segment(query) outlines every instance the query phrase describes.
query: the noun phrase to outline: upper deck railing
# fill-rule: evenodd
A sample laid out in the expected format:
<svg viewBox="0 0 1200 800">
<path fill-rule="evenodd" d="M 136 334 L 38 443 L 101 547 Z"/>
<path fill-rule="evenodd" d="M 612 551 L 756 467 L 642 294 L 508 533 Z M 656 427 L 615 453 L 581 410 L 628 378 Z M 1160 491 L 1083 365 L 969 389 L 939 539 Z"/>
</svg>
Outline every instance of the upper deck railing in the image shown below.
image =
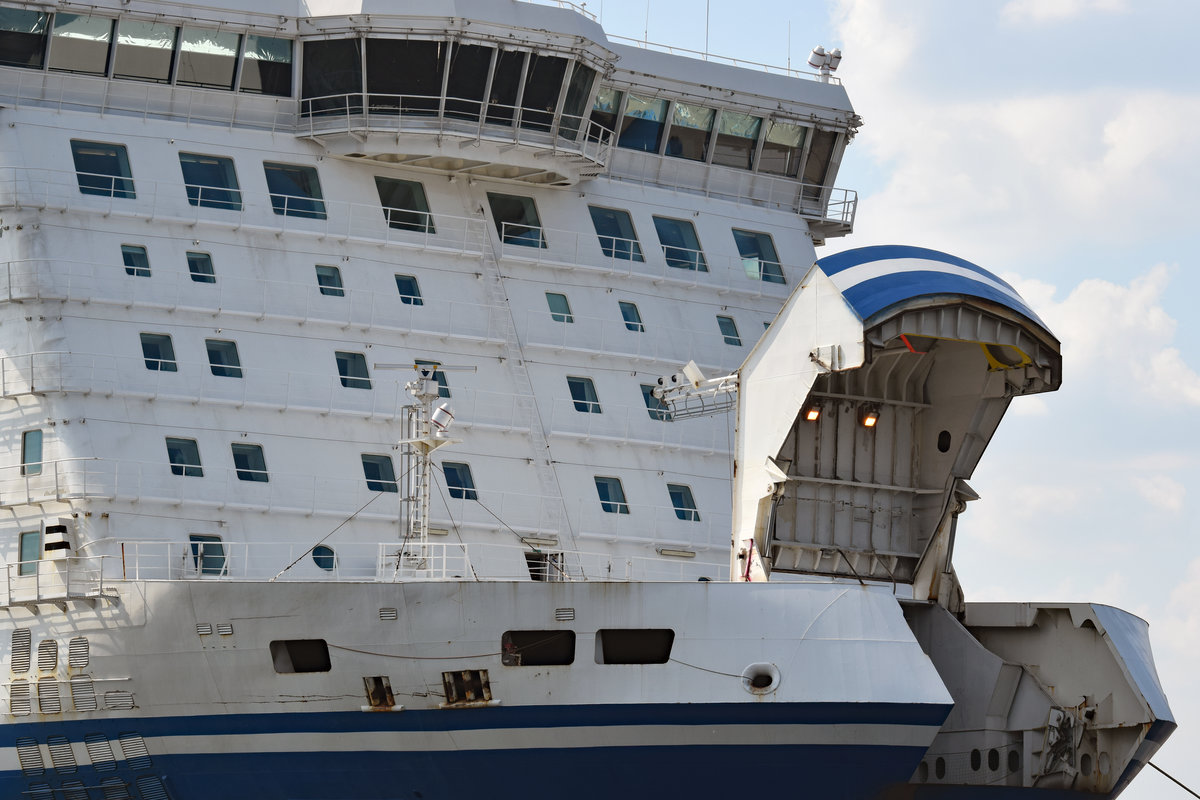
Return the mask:
<svg viewBox="0 0 1200 800">
<path fill-rule="evenodd" d="M 823 76 L 818 73 L 807 70 L 793 68 L 789 66 L 784 67 L 751 60 L 732 57 L 639 39 L 617 35 L 607 34 L 606 37 L 609 41 L 664 53 L 724 64 L 740 68 L 787 76 L 793 78 L 828 83 L 840 84 L 840 79 L 835 76 Z"/>
</svg>

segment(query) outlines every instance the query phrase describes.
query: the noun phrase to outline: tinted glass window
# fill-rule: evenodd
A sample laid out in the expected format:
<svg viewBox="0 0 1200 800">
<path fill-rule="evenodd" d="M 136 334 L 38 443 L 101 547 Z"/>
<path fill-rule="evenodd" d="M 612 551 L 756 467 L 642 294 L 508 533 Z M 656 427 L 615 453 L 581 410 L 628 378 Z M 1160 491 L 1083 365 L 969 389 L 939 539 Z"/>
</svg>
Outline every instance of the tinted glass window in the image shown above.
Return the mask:
<svg viewBox="0 0 1200 800">
<path fill-rule="evenodd" d="M 717 319 L 720 331 L 726 344 L 734 346 L 741 346 L 742 343 L 733 318 L 728 316 L 722 316 L 718 315 Z"/>
<path fill-rule="evenodd" d="M 618 140 L 618 146 L 641 151 L 657 153 L 660 146 L 667 113 L 668 101 L 630 94 L 627 99 Z"/>
<path fill-rule="evenodd" d="M 117 48 L 113 72 L 113 77 L 164 83 L 170 82 L 172 65 L 179 28 L 165 24 L 124 19 L 118 23 Z"/>
<path fill-rule="evenodd" d="M 177 371 L 177 364 L 173 348 L 171 337 L 165 334 L 141 333 L 140 337 L 145 366 L 148 370 L 173 372 Z"/>
<path fill-rule="evenodd" d="M 224 574 L 226 564 L 224 548 L 220 535 L 190 534 L 189 537 L 193 566 L 200 574 L 215 575 Z"/>
<path fill-rule="evenodd" d="M 607 257 L 640 262 L 644 260 L 642 253 L 630 215 L 627 211 L 589 206 L 589 210 L 602 250 Z"/>
<path fill-rule="evenodd" d="M 784 280 L 781 266 L 771 236 L 765 233 L 733 229 L 733 235 L 747 276 L 753 279 L 782 284 Z"/>
<path fill-rule="evenodd" d="M 398 489 L 392 459 L 386 455 L 362 454 L 361 458 L 368 489 L 374 491 L 397 493 Z"/>
<path fill-rule="evenodd" d="M 560 127 L 560 135 L 570 139 L 575 138 L 582 124 L 586 110 L 586 106 L 596 75 L 596 71 L 580 62 L 574 62 L 564 102 Z"/>
<path fill-rule="evenodd" d="M 126 274 L 133 276 L 146 277 L 151 276 L 151 271 L 147 252 L 145 247 L 136 245 L 122 245 L 121 251 Z"/>
<path fill-rule="evenodd" d="M 335 551 L 331 548 L 325 545 L 318 545 L 313 548 L 311 552 L 312 558 L 315 564 L 320 568 L 327 571 L 333 571 L 337 564 Z"/>
<path fill-rule="evenodd" d="M 362 112 L 362 66 L 361 39 L 347 39 L 305 42 L 302 81 L 302 113 L 308 114 Z"/>
<path fill-rule="evenodd" d="M 637 332 L 644 332 L 645 328 L 638 307 L 633 303 L 625 301 L 619 301 L 619 307 L 627 330 Z"/>
<path fill-rule="evenodd" d="M 615 131 L 617 127 L 617 120 L 624 94 L 610 87 L 601 87 L 597 92 L 590 117 L 591 121 L 596 123 L 609 131 Z"/>
<path fill-rule="evenodd" d="M 211 257 L 208 253 L 194 252 L 187 252 L 186 256 L 190 275 L 192 281 L 202 283 L 215 283 L 216 279 Z"/>
<path fill-rule="evenodd" d="M 547 292 L 546 295 L 547 302 L 551 313 L 551 317 L 554 321 L 568 323 L 574 322 L 568 299 L 564 294 L 558 293 Z"/>
<path fill-rule="evenodd" d="M 241 38 L 240 34 L 207 29 L 184 27 L 180 40 L 176 84 L 180 85 L 229 90 L 233 89 L 233 84 Z"/>
<path fill-rule="evenodd" d="M 264 168 L 273 209 L 276 214 L 319 219 L 326 219 L 325 205 L 316 169 L 311 167 L 268 162 L 264 162 Z"/>
<path fill-rule="evenodd" d="M 269 478 L 265 463 L 265 459 L 262 446 L 255 444 L 232 443 L 231 447 L 236 473 L 239 480 L 257 482 L 268 482 Z"/>
<path fill-rule="evenodd" d="M 364 354 L 338 351 L 334 353 L 342 387 L 368 390 L 372 386 L 367 367 L 367 363 Z"/>
<path fill-rule="evenodd" d="M 817 130 L 813 135 L 812 143 L 804 169 L 803 177 L 805 197 L 811 199 L 820 197 L 822 189 L 827 177 L 829 167 L 837 140 L 837 134 L 832 131 Z"/>
<path fill-rule="evenodd" d="M 537 130 L 551 130 L 555 113 L 566 73 L 567 61 L 560 57 L 535 54 L 530 55 L 522 102 L 521 126 Z"/>
<path fill-rule="evenodd" d="M 47 29 L 49 15 L 42 12 L 5 8 L 0 10 L 0 65 L 22 67 L 39 68 L 43 66 L 46 47 Z"/>
<path fill-rule="evenodd" d="M 236 210 L 240 210 L 242 206 L 241 195 L 233 162 L 231 158 L 180 152 L 179 157 L 189 204 L 196 206 Z"/>
<path fill-rule="evenodd" d="M 165 442 L 172 474 L 180 476 L 195 477 L 203 477 L 203 472 L 197 442 L 193 439 L 166 437 Z"/>
<path fill-rule="evenodd" d="M 119 144 L 110 144 L 76 140 L 71 140 L 73 158 L 80 190 L 82 194 L 132 199 L 136 197 L 126 147 Z"/>
<path fill-rule="evenodd" d="M 767 173 L 792 177 L 797 177 L 807 130 L 805 126 L 775 121 L 769 121 L 759 163 L 759 171 Z"/>
<path fill-rule="evenodd" d="M 574 409 L 578 412 L 587 413 L 602 413 L 593 381 L 586 377 L 567 377 L 568 386 L 573 402 Z"/>
<path fill-rule="evenodd" d="M 528 197 L 487 192 L 487 196 L 501 241 L 507 244 L 546 248 L 547 244 L 534 200 Z"/>
<path fill-rule="evenodd" d="M 446 94 L 445 112 L 447 116 L 469 119 L 476 119 L 482 114 L 482 103 L 494 52 L 494 48 L 477 45 L 455 43 L 452 50 Z"/>
<path fill-rule="evenodd" d="M 604 477 L 596 476 L 594 479 L 603 512 L 629 514 L 629 509 L 620 479 L 613 477 Z"/>
<path fill-rule="evenodd" d="M 21 474 L 28 476 L 41 474 L 43 457 L 43 432 L 37 428 L 33 430 L 25 431 L 22 435 Z"/>
<path fill-rule="evenodd" d="M 498 53 L 488 101 L 487 122 L 491 124 L 511 124 L 514 116 L 514 108 L 524 69 L 526 53 L 518 51 L 507 51 L 503 50 Z"/>
<path fill-rule="evenodd" d="M 423 301 L 417 280 L 414 276 L 404 275 L 396 275 L 395 279 L 398 291 L 402 302 L 409 305 L 423 305 Z"/>
<path fill-rule="evenodd" d="M 716 111 L 701 106 L 674 102 L 673 107 L 671 127 L 665 151 L 666 155 L 697 161 L 706 161 Z"/>
<path fill-rule="evenodd" d="M 744 169 L 752 169 L 754 157 L 761 126 L 762 118 L 731 111 L 721 111 L 712 163 L 719 165 Z"/>
<path fill-rule="evenodd" d="M 316 265 L 316 271 L 317 281 L 321 295 L 340 297 L 344 296 L 344 290 L 340 271 L 338 267 L 332 266 Z"/>
<path fill-rule="evenodd" d="M 392 228 L 430 233 L 435 232 L 433 223 L 423 186 L 420 182 L 380 177 L 376 176 L 375 181 L 380 200 L 388 225 Z"/>
<path fill-rule="evenodd" d="M 668 484 L 668 492 L 677 518 L 686 521 L 699 521 L 699 516 L 691 489 L 687 485 Z"/>
<path fill-rule="evenodd" d="M 40 559 L 42 554 L 41 531 L 30 531 L 20 533 L 19 542 L 19 560 L 18 575 L 32 575 L 37 573 L 37 563 Z"/>
<path fill-rule="evenodd" d="M 232 341 L 208 339 L 205 341 L 211 372 L 214 376 L 237 378 L 242 378 L 243 374 L 236 344 Z"/>
<path fill-rule="evenodd" d="M 434 113 L 438 110 L 442 91 L 446 44 L 441 41 L 372 38 L 367 40 L 367 84 L 370 95 L 369 102 L 372 111 L 399 108 L 405 113 Z"/>
<path fill-rule="evenodd" d="M 450 462 L 445 462 L 442 466 L 445 479 L 450 497 L 456 499 L 477 500 L 477 493 L 469 465 L 464 463 Z"/>
<path fill-rule="evenodd" d="M 247 34 L 243 59 L 240 89 L 245 92 L 279 96 L 292 96 L 292 84 L 293 44 L 291 40 Z"/>
<path fill-rule="evenodd" d="M 106 74 L 115 21 L 109 18 L 88 16 L 76 14 L 57 13 L 54 17 L 49 64 L 50 69 L 101 76 Z"/>
<path fill-rule="evenodd" d="M 676 268 L 707 272 L 707 265 L 693 223 L 689 220 L 674 219 L 655 216 L 653 219 L 668 266 Z"/>
</svg>

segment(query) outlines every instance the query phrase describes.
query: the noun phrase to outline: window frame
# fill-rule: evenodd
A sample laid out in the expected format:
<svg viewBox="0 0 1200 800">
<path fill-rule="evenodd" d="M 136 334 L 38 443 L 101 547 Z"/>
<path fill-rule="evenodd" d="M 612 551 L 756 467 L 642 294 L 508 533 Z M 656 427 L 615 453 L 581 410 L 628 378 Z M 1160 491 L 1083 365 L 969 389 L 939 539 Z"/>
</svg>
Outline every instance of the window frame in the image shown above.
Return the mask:
<svg viewBox="0 0 1200 800">
<path fill-rule="evenodd" d="M 123 199 L 136 199 L 136 192 L 126 145 L 117 143 L 98 142 L 89 140 L 71 139 L 70 144 L 80 194 Z M 90 158 L 113 159 L 113 171 L 84 171 L 83 166 L 98 167 L 102 164 L 81 164 L 80 160 Z M 83 151 L 87 148 L 98 149 L 110 148 L 112 152 L 105 155 L 98 153 L 90 154 Z"/>
<path fill-rule="evenodd" d="M 546 291 L 545 295 L 550 312 L 552 321 L 568 324 L 574 324 L 574 316 L 571 310 L 569 299 L 565 293 Z M 551 298 L 561 299 L 564 310 L 560 309 L 556 311 L 554 302 Z"/>
<path fill-rule="evenodd" d="M 394 276 L 397 289 L 399 293 L 401 302 L 407 305 L 416 306 L 423 306 L 424 304 L 418 280 L 414 275 L 396 274 Z M 411 292 L 406 293 L 404 287 L 401 286 L 402 282 L 406 283 L 411 282 Z"/>
<path fill-rule="evenodd" d="M 667 483 L 667 489 L 677 520 L 696 522 L 700 521 L 700 516 L 691 487 L 685 484 Z"/>
<path fill-rule="evenodd" d="M 345 290 L 339 266 L 325 265 L 317 264 L 315 267 L 317 281 L 317 285 L 321 294 L 326 296 L 341 297 L 345 297 Z M 323 278 L 331 278 L 336 279 L 336 283 L 328 282 L 330 283 L 323 282 Z M 329 272 L 323 272 L 324 269 Z"/>
<path fill-rule="evenodd" d="M 203 534 L 189 533 L 189 547 L 193 567 L 198 575 L 225 575 L 228 571 L 227 555 L 222 537 L 215 534 Z"/>
<path fill-rule="evenodd" d="M 269 161 L 264 161 L 263 165 L 272 209 L 276 215 L 323 220 L 327 219 L 327 212 L 317 168 L 311 166 Z M 286 191 L 292 187 L 297 191 Z"/>
<path fill-rule="evenodd" d="M 622 480 L 618 477 L 606 476 L 593 476 L 595 485 L 602 509 L 605 513 L 630 514 L 630 509 L 623 488 Z"/>
<path fill-rule="evenodd" d="M 782 284 L 786 283 L 778 253 L 771 234 L 762 232 L 736 228 L 730 228 L 744 268 L 748 277 L 763 282 Z M 746 252 L 753 247 L 757 248 L 757 252 Z M 744 240 L 753 238 L 753 245 Z M 749 262 L 754 264 L 753 275 Z M 744 249 L 743 244 L 750 245 Z"/>
<path fill-rule="evenodd" d="M 725 344 L 738 347 L 742 346 L 742 339 L 736 325 L 736 321 L 732 316 L 726 315 L 716 315 L 717 323 Z"/>
<path fill-rule="evenodd" d="M 151 277 L 152 272 L 147 249 L 144 245 L 122 244 L 121 251 L 124 268 L 127 275 L 137 277 Z"/>
<path fill-rule="evenodd" d="M 463 500 L 478 500 L 478 493 L 470 466 L 467 462 L 443 462 L 441 466 L 448 493 L 451 498 Z M 455 477 L 454 482 L 451 481 L 451 472 Z"/>
<path fill-rule="evenodd" d="M 37 575 L 38 567 L 43 555 L 42 532 L 39 528 L 37 530 L 19 532 L 18 547 L 18 576 Z M 36 554 L 35 558 L 26 558 L 32 548 Z"/>
<path fill-rule="evenodd" d="M 220 339 L 205 339 L 205 347 L 211 374 L 217 377 L 224 377 L 240 379 L 244 377 L 244 373 L 240 360 L 240 355 L 236 341 Z M 218 355 L 222 359 L 226 358 L 232 353 L 232 362 L 223 361 L 219 362 L 214 361 L 214 355 Z"/>
<path fill-rule="evenodd" d="M 184 477 L 203 477 L 204 473 L 197 440 L 190 438 L 166 436 L 165 440 L 168 456 L 168 461 L 172 475 Z M 175 460 L 175 453 L 173 449 L 178 452 L 182 460 Z M 188 455 L 194 455 L 194 460 L 186 460 Z"/>
<path fill-rule="evenodd" d="M 139 336 L 145 365 L 147 370 L 162 372 L 178 372 L 178 365 L 173 346 L 172 338 L 170 334 L 148 332 L 141 332 Z M 147 350 L 148 345 L 157 347 L 157 356 L 152 356 Z M 165 352 L 163 346 L 165 343 Z"/>
<path fill-rule="evenodd" d="M 548 247 L 548 243 L 535 199 L 533 197 L 495 192 L 486 192 L 489 206 L 501 243 L 544 249 Z M 500 214 L 505 208 L 504 204 L 514 202 L 521 207 L 521 213 L 518 218 L 509 219 L 509 214 Z"/>
<path fill-rule="evenodd" d="M 261 444 L 240 442 L 231 442 L 231 451 L 234 467 L 238 480 L 259 483 L 269 483 L 269 472 L 265 460 L 265 451 Z"/>
<path fill-rule="evenodd" d="M 693 220 L 653 215 L 652 218 L 666 262 L 669 267 L 699 272 L 709 272 L 707 262 Z M 664 235 L 666 231 L 672 232 L 666 237 L 673 240 L 670 244 L 664 241 Z M 686 246 L 694 243 L 694 247 Z"/>
<path fill-rule="evenodd" d="M 394 463 L 389 454 L 361 453 L 360 458 L 368 490 L 377 492 L 398 493 L 398 481 L 395 474 Z M 374 476 L 368 471 L 368 464 L 379 468 Z"/>
<path fill-rule="evenodd" d="M 436 231 L 424 188 L 421 182 L 381 176 L 375 176 L 375 184 L 386 223 L 389 228 L 435 235 Z M 389 201 L 394 202 L 398 200 L 408 200 L 406 205 L 388 205 Z M 389 191 L 385 197 L 385 188 Z"/>
<path fill-rule="evenodd" d="M 602 410 L 595 387 L 593 379 L 585 376 L 566 376 L 568 388 L 576 412 L 600 414 Z"/>
<path fill-rule="evenodd" d="M 643 263 L 645 259 L 629 210 L 600 206 L 588 205 L 589 214 L 604 256 L 612 259 Z M 615 229 L 622 236 L 616 236 L 602 232 L 601 225 L 610 221 L 615 223 Z"/>
<path fill-rule="evenodd" d="M 42 474 L 44 461 L 44 432 L 39 428 L 22 431 L 21 442 L 21 461 L 20 472 L 21 476 L 36 476 Z M 31 455 L 36 455 L 36 460 L 31 460 Z"/>
<path fill-rule="evenodd" d="M 216 276 L 212 257 L 210 253 L 199 251 L 186 251 L 185 256 L 188 264 L 189 274 L 193 282 L 211 284 L 216 284 Z"/>
<path fill-rule="evenodd" d="M 645 325 L 640 313 L 640 311 L 636 303 L 629 301 L 618 300 L 619 306 L 625 326 L 626 330 L 640 333 L 645 332 Z M 632 315 L 627 311 L 632 310 Z"/>
<path fill-rule="evenodd" d="M 372 389 L 373 384 L 371 379 L 365 354 L 351 351 L 335 351 L 335 360 L 341 384 L 345 388 L 367 390 Z M 357 374 L 354 366 L 361 366 L 361 374 Z"/>
<path fill-rule="evenodd" d="M 237 211 L 242 210 L 242 195 L 233 159 L 229 157 L 181 151 L 178 155 L 189 205 L 198 207 Z M 208 182 L 202 183 L 193 179 L 202 177 L 213 177 L 217 172 L 224 183 Z M 193 174 L 189 175 L 189 164 L 194 166 Z M 203 176 L 194 173 L 199 170 L 205 171 Z"/>
</svg>

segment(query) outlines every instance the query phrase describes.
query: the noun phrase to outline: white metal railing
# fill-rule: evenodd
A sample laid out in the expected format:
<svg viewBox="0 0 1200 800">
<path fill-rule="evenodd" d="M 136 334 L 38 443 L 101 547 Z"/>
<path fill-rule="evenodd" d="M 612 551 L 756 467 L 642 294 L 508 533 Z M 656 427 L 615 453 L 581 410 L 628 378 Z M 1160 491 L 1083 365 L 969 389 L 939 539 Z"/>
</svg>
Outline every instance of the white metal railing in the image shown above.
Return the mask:
<svg viewBox="0 0 1200 800">
<path fill-rule="evenodd" d="M 4 606 L 66 599 L 95 597 L 104 594 L 105 578 L 101 565 L 103 560 L 95 558 L 64 557 L 60 558 L 5 564 L 3 590 L 0 594 L 0 601 Z"/>
<path fill-rule="evenodd" d="M 697 451 L 701 453 L 729 457 L 732 449 L 732 416 L 725 415 L 687 421 L 679 424 L 653 419 L 644 405 L 637 406 L 608 402 L 601 396 L 598 413 L 578 410 L 576 402 L 569 398 L 559 398 L 553 401 L 547 416 L 550 434 L 588 440 L 595 439 L 644 444 Z"/>
<path fill-rule="evenodd" d="M 840 84 L 840 79 L 835 76 L 823 76 L 818 73 L 790 67 L 783 67 L 750 60 L 726 56 L 669 45 L 651 42 L 644 40 L 607 33 L 606 38 L 611 41 L 675 55 L 681 55 L 691 58 L 721 63 L 741 68 L 781 75 L 817 82 Z"/>
<path fill-rule="evenodd" d="M 598 20 L 597 15 L 586 9 L 586 3 L 582 3 L 578 4 L 569 0 L 523 0 L 529 3 L 567 9 L 574 11 L 594 21 Z"/>
<path fill-rule="evenodd" d="M 113 462 L 97 458 L 72 458 L 29 464 L 0 466 L 0 507 L 5 507 L 82 499 L 110 498 L 114 496 L 115 471 Z"/>
</svg>

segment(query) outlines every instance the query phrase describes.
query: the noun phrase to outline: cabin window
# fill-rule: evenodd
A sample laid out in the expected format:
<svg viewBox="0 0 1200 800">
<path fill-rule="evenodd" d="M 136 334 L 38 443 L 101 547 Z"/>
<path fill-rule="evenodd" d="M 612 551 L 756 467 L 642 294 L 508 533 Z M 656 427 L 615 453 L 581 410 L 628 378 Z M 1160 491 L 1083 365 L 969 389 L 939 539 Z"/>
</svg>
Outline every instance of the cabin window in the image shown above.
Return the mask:
<svg viewBox="0 0 1200 800">
<path fill-rule="evenodd" d="M 575 411 L 585 413 L 601 413 L 601 409 L 592 379 L 585 377 L 567 377 L 567 381 Z"/>
<path fill-rule="evenodd" d="M 627 98 L 618 138 L 618 147 L 653 153 L 659 152 L 669 101 L 629 94 Z"/>
<path fill-rule="evenodd" d="M 668 492 L 677 518 L 686 521 L 699 521 L 700 519 L 691 489 L 688 485 L 674 484 L 667 484 Z"/>
<path fill-rule="evenodd" d="M 409 305 L 419 306 L 423 305 L 423 300 L 417 280 L 414 276 L 408 275 L 395 275 L 395 281 L 400 297 L 402 303 Z"/>
<path fill-rule="evenodd" d="M 630 514 L 629 509 L 620 479 L 615 477 L 593 476 L 602 509 L 605 513 Z"/>
<path fill-rule="evenodd" d="M 712 164 L 749 170 L 754 167 L 754 157 L 762 123 L 762 118 L 731 111 L 721 111 Z"/>
<path fill-rule="evenodd" d="M 239 480 L 255 482 L 268 482 L 269 478 L 262 446 L 257 444 L 231 443 L 231 449 L 236 473 Z"/>
<path fill-rule="evenodd" d="M 640 262 L 644 259 L 629 212 L 622 210 L 589 206 L 589 211 L 604 255 L 610 258 Z"/>
<path fill-rule="evenodd" d="M 190 277 L 193 282 L 206 283 L 215 283 L 216 279 L 211 256 L 209 253 L 189 251 L 186 254 Z"/>
<path fill-rule="evenodd" d="M 362 113 L 362 40 L 358 38 L 319 41 L 306 41 L 304 45 L 301 87 L 303 101 L 301 105 L 302 115 Z"/>
<path fill-rule="evenodd" d="M 193 477 L 203 477 L 203 473 L 197 441 L 193 439 L 166 437 L 165 442 L 172 474 L 180 476 Z"/>
<path fill-rule="evenodd" d="M 741 258 L 743 267 L 748 277 L 755 280 L 781 284 L 785 283 L 779 259 L 772 238 L 769 234 L 737 229 L 732 229 L 732 233 Z"/>
<path fill-rule="evenodd" d="M 626 329 L 635 332 L 644 332 L 645 328 L 638 308 L 635 303 L 624 301 L 619 301 L 619 306 Z"/>
<path fill-rule="evenodd" d="M 591 113 L 591 121 L 597 124 L 611 133 L 617 130 L 617 121 L 624 95 L 621 91 L 608 87 L 601 87 L 597 92 Z M 605 137 L 606 142 L 609 137 Z"/>
<path fill-rule="evenodd" d="M 586 111 L 586 103 L 591 94 L 591 90 L 597 72 L 581 62 L 574 62 L 564 101 L 562 115 L 560 120 L 559 135 L 571 140 L 576 139 Z"/>
<path fill-rule="evenodd" d="M 837 133 L 833 131 L 818 130 L 813 134 L 812 141 L 803 174 L 804 190 L 804 197 L 811 200 L 820 198 L 837 141 Z"/>
<path fill-rule="evenodd" d="M 677 268 L 704 272 L 708 271 L 706 260 L 702 251 L 694 225 L 690 220 L 684 220 L 654 216 L 653 220 L 668 266 Z"/>
<path fill-rule="evenodd" d="M 313 167 L 264 162 L 264 168 L 274 214 L 326 220 L 326 209 L 317 172 Z"/>
<path fill-rule="evenodd" d="M 552 129 L 554 119 L 566 74 L 567 60 L 561 57 L 532 53 L 529 57 L 527 72 L 522 99 L 521 127 L 535 130 L 548 131 Z"/>
<path fill-rule="evenodd" d="M 365 389 L 371 389 L 372 387 L 364 354 L 352 352 L 335 351 L 335 358 L 342 387 L 346 388 Z"/>
<path fill-rule="evenodd" d="M 179 29 L 168 24 L 123 19 L 118 23 L 117 36 L 117 47 L 112 77 L 162 83 L 170 82 Z"/>
<path fill-rule="evenodd" d="M 799 170 L 805 140 L 808 129 L 800 125 L 770 120 L 768 126 L 760 157 L 759 172 L 796 178 Z"/>
<path fill-rule="evenodd" d="M 180 152 L 179 157 L 189 203 L 194 206 L 233 210 L 242 210 L 242 199 L 233 161 L 231 158 Z"/>
<path fill-rule="evenodd" d="M 44 63 L 49 14 L 34 11 L 5 8 L 0 10 L 0 65 L 33 68 L 41 68 Z"/>
<path fill-rule="evenodd" d="M 56 13 L 54 17 L 48 66 L 52 70 L 100 76 L 106 75 L 111 48 L 115 19 L 78 14 Z"/>
<path fill-rule="evenodd" d="M 41 530 L 35 531 L 21 532 L 19 539 L 19 558 L 18 575 L 32 575 L 37 573 L 37 563 L 42 555 Z"/>
<path fill-rule="evenodd" d="M 338 297 L 343 297 L 345 293 L 339 268 L 335 266 L 315 265 L 318 286 L 322 295 Z"/>
<path fill-rule="evenodd" d="M 445 113 L 447 117 L 472 120 L 477 120 L 481 116 L 485 90 L 495 51 L 490 47 L 472 44 L 452 43 L 453 51 L 450 61 L 445 104 Z"/>
<path fill-rule="evenodd" d="M 311 554 L 313 560 L 316 566 L 321 569 L 327 571 L 333 571 L 337 564 L 335 551 L 331 547 L 324 545 L 317 545 L 312 549 Z"/>
<path fill-rule="evenodd" d="M 665 152 L 666 155 L 701 162 L 706 162 L 715 118 L 715 110 L 701 106 L 675 102 L 673 106 L 671 126 Z"/>
<path fill-rule="evenodd" d="M 138 245 L 122 245 L 121 249 L 123 261 L 126 273 L 131 276 L 146 277 L 151 276 L 151 271 L 146 247 Z"/>
<path fill-rule="evenodd" d="M 742 342 L 733 317 L 719 315 L 716 317 L 721 334 L 722 334 L 725 344 L 735 346 L 741 346 Z"/>
<path fill-rule="evenodd" d="M 439 110 L 447 45 L 444 41 L 403 39 L 371 38 L 366 41 L 366 76 L 370 110 L 376 112 L 398 109 L 404 114 L 434 114 Z"/>
<path fill-rule="evenodd" d="M 369 454 L 361 454 L 361 461 L 368 489 L 372 491 L 398 493 L 398 488 L 392 459 L 389 455 Z"/>
<path fill-rule="evenodd" d="M 126 147 L 120 144 L 111 144 L 77 140 L 71 140 L 72 153 L 81 194 L 131 199 L 136 198 Z"/>
<path fill-rule="evenodd" d="M 211 373 L 216 377 L 243 378 L 243 373 L 237 348 L 236 342 L 225 340 L 206 339 L 205 341 Z"/>
<path fill-rule="evenodd" d="M 502 664 L 506 666 L 536 666 L 569 665 L 574 662 L 576 635 L 572 630 L 518 630 L 503 632 L 501 640 Z"/>
<path fill-rule="evenodd" d="M 243 57 L 240 90 L 244 92 L 277 96 L 292 96 L 292 84 L 293 45 L 292 40 L 248 34 L 245 38 L 245 47 Z"/>
<path fill-rule="evenodd" d="M 148 370 L 174 372 L 178 370 L 171 337 L 167 334 L 141 333 L 140 337 L 145 366 Z"/>
<path fill-rule="evenodd" d="M 436 233 L 434 227 L 423 185 L 419 182 L 387 178 L 376 176 L 375 182 L 386 221 L 391 228 L 429 233 Z"/>
<path fill-rule="evenodd" d="M 565 294 L 550 292 L 546 292 L 545 294 L 550 312 L 551 320 L 566 323 L 573 323 L 574 321 L 568 299 Z"/>
<path fill-rule="evenodd" d="M 328 645 L 324 639 L 306 639 L 302 640 L 287 640 L 273 641 L 268 644 L 274 668 L 277 673 L 286 674 L 330 671 L 331 667 Z"/>
<path fill-rule="evenodd" d="M 226 560 L 223 542 L 220 536 L 203 534 L 190 534 L 189 539 L 193 567 L 199 575 L 221 575 L 226 573 Z"/>
<path fill-rule="evenodd" d="M 668 406 L 659 398 L 653 394 L 655 387 L 654 385 L 640 385 L 643 400 L 650 418 L 657 421 L 672 421 L 672 416 Z"/>
<path fill-rule="evenodd" d="M 477 493 L 470 467 L 467 463 L 453 462 L 443 462 L 442 469 L 450 497 L 455 499 L 478 500 Z"/>
<path fill-rule="evenodd" d="M 176 85 L 228 90 L 233 90 L 241 34 L 216 30 L 184 27 L 180 41 Z"/>
<path fill-rule="evenodd" d="M 525 67 L 526 53 L 519 51 L 501 50 L 497 55 L 488 102 L 486 122 L 490 124 L 511 125 L 514 117 L 514 110 Z"/>
<path fill-rule="evenodd" d="M 445 373 L 440 369 L 433 369 L 432 378 L 438 385 L 439 398 L 450 398 L 451 395 Z M 416 359 L 414 363 L 418 366 L 431 367 L 436 367 L 440 366 L 440 362 L 428 360 Z"/>
<path fill-rule="evenodd" d="M 670 658 L 674 636 L 674 631 L 670 629 L 601 629 L 596 632 L 596 642 L 595 661 L 599 664 L 666 664 Z"/>
<path fill-rule="evenodd" d="M 511 195 L 488 192 L 487 195 L 498 232 L 503 243 L 524 246 L 546 248 L 547 244 L 534 200 L 529 197 Z"/>
<path fill-rule="evenodd" d="M 40 475 L 42 471 L 43 451 L 43 433 L 39 428 L 23 432 L 22 437 L 21 466 L 21 475 L 26 476 Z"/>
</svg>

